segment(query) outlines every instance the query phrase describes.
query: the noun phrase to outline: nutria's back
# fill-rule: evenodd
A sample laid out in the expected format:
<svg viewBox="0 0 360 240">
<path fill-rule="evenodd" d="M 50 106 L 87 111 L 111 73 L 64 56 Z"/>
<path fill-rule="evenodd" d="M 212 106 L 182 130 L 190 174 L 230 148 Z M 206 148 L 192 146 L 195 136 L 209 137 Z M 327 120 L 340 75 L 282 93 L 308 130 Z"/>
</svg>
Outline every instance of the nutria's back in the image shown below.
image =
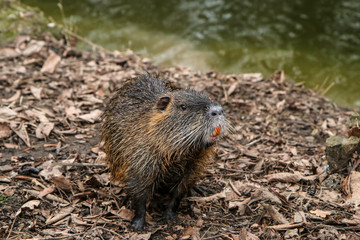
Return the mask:
<svg viewBox="0 0 360 240">
<path fill-rule="evenodd" d="M 221 106 L 211 101 L 206 94 L 190 89 L 171 91 L 162 80 L 149 74 L 128 81 L 113 97 L 109 102 L 104 115 L 104 121 L 102 135 L 107 161 L 110 168 L 112 179 L 120 181 L 125 184 L 125 189 L 135 204 L 136 212 L 133 225 L 135 229 L 143 227 L 146 200 L 152 196 L 154 192 L 160 188 L 168 189 L 169 193 L 173 196 L 173 201 L 166 212 L 166 217 L 171 218 L 182 196 L 196 181 L 202 173 L 208 160 L 213 154 L 213 145 L 225 127 L 225 119 Z"/>
</svg>

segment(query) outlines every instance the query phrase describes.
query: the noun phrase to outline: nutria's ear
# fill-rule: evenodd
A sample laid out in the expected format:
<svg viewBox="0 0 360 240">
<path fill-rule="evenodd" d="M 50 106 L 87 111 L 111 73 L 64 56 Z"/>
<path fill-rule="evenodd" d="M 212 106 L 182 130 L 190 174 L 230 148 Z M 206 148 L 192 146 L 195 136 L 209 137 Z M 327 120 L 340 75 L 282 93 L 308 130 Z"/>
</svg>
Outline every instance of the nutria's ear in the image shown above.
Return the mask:
<svg viewBox="0 0 360 240">
<path fill-rule="evenodd" d="M 170 97 L 166 96 L 164 96 L 160 98 L 159 99 L 156 105 L 157 109 L 161 110 L 165 110 L 168 105 L 169 104 L 171 100 Z"/>
</svg>

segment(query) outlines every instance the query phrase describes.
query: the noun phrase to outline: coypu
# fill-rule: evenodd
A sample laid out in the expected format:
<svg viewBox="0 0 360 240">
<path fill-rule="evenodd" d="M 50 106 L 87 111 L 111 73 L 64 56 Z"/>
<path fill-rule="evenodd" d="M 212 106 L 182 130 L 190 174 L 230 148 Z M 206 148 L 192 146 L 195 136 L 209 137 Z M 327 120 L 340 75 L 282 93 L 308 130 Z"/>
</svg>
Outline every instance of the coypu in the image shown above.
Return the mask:
<svg viewBox="0 0 360 240">
<path fill-rule="evenodd" d="M 164 213 L 165 219 L 170 220 L 176 218 L 176 212 L 181 199 L 194 184 L 204 170 L 209 158 L 213 157 L 214 151 L 213 146 L 220 134 L 226 128 L 226 120 L 221 105 L 212 102 L 206 94 L 190 89 L 172 91 L 165 85 L 164 81 L 157 76 L 148 73 L 127 81 L 115 94 L 109 101 L 103 117 L 102 137 L 106 159 L 110 169 L 112 179 L 124 183 L 124 188 L 132 202 L 135 212 L 131 227 L 134 230 L 142 229 L 145 223 L 146 205 L 147 201 L 152 198 L 154 193 L 165 190 L 170 194 L 170 201 Z"/>
</svg>

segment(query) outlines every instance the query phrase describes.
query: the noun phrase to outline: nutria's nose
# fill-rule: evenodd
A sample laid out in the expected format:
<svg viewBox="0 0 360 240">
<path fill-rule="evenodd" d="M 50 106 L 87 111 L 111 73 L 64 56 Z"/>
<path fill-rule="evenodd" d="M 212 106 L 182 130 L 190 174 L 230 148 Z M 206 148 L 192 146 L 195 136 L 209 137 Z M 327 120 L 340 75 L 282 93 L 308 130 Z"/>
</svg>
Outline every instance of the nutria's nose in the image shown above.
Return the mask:
<svg viewBox="0 0 360 240">
<path fill-rule="evenodd" d="M 224 112 L 222 107 L 219 105 L 213 105 L 211 106 L 209 111 L 211 116 L 216 117 L 214 116 L 219 116 L 223 115 Z"/>
</svg>

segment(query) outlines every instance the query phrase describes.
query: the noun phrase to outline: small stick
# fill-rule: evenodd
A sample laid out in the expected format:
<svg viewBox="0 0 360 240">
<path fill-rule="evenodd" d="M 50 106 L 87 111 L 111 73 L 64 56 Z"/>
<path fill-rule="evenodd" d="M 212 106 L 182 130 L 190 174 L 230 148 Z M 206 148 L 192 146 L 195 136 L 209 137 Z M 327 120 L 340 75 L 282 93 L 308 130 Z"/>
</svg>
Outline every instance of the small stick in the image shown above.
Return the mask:
<svg viewBox="0 0 360 240">
<path fill-rule="evenodd" d="M 14 225 L 15 222 L 17 217 L 17 215 L 16 213 L 10 229 L 8 234 L 6 240 L 9 239 L 10 236 L 12 232 Z"/>
<path fill-rule="evenodd" d="M 77 38 L 93 47 L 94 48 L 100 50 L 109 54 L 113 54 L 114 53 L 104 48 L 99 45 L 98 45 L 83 37 L 65 28 L 64 27 L 64 32 L 72 36 Z"/>
<path fill-rule="evenodd" d="M 67 163 L 55 162 L 57 163 L 53 163 L 53 165 L 69 166 L 86 167 L 104 167 L 104 168 L 108 166 L 105 164 L 101 164 L 85 163 Z"/>
<path fill-rule="evenodd" d="M 98 226 L 94 229 L 101 229 L 105 231 L 107 231 L 117 236 L 121 239 L 124 237 L 119 234 L 111 230 L 107 229 L 103 227 Z"/>
<path fill-rule="evenodd" d="M 242 197 L 241 193 L 236 189 L 231 180 L 229 183 L 229 184 L 233 190 L 238 196 Z"/>
<path fill-rule="evenodd" d="M 55 240 L 60 239 L 71 238 L 75 236 L 83 235 L 85 233 L 83 232 L 84 233 L 79 233 L 66 236 L 53 237 L 39 238 L 33 238 L 33 240 Z M 22 240 L 24 239 L 19 239 Z"/>
<path fill-rule="evenodd" d="M 286 230 L 296 228 L 302 227 L 307 224 L 304 222 L 300 222 L 302 223 L 290 224 L 282 224 L 278 225 L 268 226 L 265 228 L 271 228 L 275 230 Z"/>
<path fill-rule="evenodd" d="M 65 200 L 61 198 L 57 197 L 56 196 L 51 194 L 47 194 L 45 197 L 46 199 L 59 202 L 64 204 L 68 204 L 70 203 Z M 40 192 L 39 191 L 24 189 L 24 191 L 25 191 L 37 197 L 38 197 L 38 196 Z"/>
</svg>

